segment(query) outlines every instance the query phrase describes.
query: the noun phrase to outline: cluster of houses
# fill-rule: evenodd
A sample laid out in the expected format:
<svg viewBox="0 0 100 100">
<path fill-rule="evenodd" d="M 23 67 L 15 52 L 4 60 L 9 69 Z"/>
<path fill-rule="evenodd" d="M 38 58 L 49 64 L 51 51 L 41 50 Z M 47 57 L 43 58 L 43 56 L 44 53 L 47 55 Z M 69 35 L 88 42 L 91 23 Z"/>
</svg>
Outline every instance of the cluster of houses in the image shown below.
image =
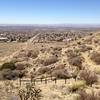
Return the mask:
<svg viewBox="0 0 100 100">
<path fill-rule="evenodd" d="M 0 42 L 7 42 L 8 40 L 8 38 L 6 37 L 0 37 Z"/>
<path fill-rule="evenodd" d="M 30 38 L 34 36 L 34 32 L 32 33 L 29 31 L 20 31 L 22 32 L 18 31 L 0 31 L 0 42 L 24 42 L 28 40 Z"/>
</svg>

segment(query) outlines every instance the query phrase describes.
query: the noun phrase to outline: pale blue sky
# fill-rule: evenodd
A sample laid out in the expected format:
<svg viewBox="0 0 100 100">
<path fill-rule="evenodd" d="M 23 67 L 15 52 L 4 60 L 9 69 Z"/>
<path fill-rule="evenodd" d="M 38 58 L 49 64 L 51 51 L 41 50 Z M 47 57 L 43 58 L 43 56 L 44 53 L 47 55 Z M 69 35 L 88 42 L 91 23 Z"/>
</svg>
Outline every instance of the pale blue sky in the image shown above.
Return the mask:
<svg viewBox="0 0 100 100">
<path fill-rule="evenodd" d="M 0 0 L 0 24 L 100 24 L 100 0 Z"/>
</svg>

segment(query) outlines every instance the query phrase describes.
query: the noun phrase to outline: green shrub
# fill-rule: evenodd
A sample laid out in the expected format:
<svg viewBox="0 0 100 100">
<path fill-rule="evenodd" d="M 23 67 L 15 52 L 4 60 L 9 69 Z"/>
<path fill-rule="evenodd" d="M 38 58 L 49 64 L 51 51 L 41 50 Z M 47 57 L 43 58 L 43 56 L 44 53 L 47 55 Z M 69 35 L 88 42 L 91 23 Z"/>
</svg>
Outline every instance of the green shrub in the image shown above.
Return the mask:
<svg viewBox="0 0 100 100">
<path fill-rule="evenodd" d="M 7 69 L 13 70 L 16 69 L 15 63 L 11 62 L 6 62 L 8 63 L 4 63 L 1 67 L 0 70 Z"/>
</svg>

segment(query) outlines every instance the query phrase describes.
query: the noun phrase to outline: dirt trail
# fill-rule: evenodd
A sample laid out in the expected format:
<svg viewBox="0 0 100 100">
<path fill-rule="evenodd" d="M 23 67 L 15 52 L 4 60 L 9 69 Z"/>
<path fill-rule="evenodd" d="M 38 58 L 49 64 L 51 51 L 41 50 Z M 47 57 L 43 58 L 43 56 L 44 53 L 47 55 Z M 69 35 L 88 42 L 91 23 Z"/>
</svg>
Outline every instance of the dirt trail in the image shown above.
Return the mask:
<svg viewBox="0 0 100 100">
<path fill-rule="evenodd" d="M 33 41 L 41 34 L 39 33 L 37 34 L 26 42 L 25 45 L 26 43 L 25 49 L 26 49 L 31 46 L 32 43 L 35 43 Z"/>
</svg>

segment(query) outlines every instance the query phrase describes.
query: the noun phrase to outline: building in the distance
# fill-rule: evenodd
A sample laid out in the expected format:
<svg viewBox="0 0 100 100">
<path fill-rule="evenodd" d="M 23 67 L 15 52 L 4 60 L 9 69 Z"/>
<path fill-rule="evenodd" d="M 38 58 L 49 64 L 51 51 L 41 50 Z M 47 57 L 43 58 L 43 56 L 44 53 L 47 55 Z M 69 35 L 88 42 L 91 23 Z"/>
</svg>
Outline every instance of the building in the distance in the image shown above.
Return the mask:
<svg viewBox="0 0 100 100">
<path fill-rule="evenodd" d="M 0 37 L 0 42 L 7 42 L 8 40 L 8 38 L 4 37 Z"/>
</svg>

